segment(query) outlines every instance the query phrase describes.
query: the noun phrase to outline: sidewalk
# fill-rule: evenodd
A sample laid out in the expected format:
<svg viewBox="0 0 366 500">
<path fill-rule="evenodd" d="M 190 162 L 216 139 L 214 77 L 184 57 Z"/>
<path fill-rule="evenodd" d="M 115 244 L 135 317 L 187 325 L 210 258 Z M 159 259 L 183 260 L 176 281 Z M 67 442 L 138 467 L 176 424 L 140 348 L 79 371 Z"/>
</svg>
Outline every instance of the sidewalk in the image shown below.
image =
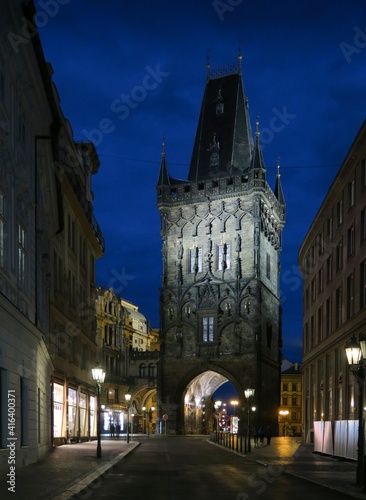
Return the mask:
<svg viewBox="0 0 366 500">
<path fill-rule="evenodd" d="M 276 437 L 271 440 L 269 447 L 265 442 L 261 447 L 253 448 L 251 452 L 245 455 L 245 459 L 255 462 L 262 466 L 269 467 L 276 464 L 276 474 L 283 473 L 293 475 L 343 493 L 352 497 L 365 500 L 366 493 L 362 491 L 362 488 L 356 485 L 356 462 L 319 454 L 313 452 L 313 445 L 302 443 L 301 438 L 283 437 Z M 282 466 L 282 469 L 277 466 Z"/>
<path fill-rule="evenodd" d="M 127 444 L 125 435 L 115 439 L 101 439 L 102 458 L 96 459 L 96 452 L 97 442 L 95 441 L 61 446 L 54 448 L 46 458 L 40 462 L 21 468 L 16 468 L 15 494 L 8 491 L 7 478 L 1 477 L 0 481 L 0 500 L 10 499 L 23 500 L 51 500 L 65 500 L 89 487 L 94 489 L 100 486 L 101 480 L 97 480 L 103 475 L 107 475 L 109 470 L 141 443 L 134 441 Z M 87 492 L 83 492 L 79 498 L 89 498 Z"/>
</svg>

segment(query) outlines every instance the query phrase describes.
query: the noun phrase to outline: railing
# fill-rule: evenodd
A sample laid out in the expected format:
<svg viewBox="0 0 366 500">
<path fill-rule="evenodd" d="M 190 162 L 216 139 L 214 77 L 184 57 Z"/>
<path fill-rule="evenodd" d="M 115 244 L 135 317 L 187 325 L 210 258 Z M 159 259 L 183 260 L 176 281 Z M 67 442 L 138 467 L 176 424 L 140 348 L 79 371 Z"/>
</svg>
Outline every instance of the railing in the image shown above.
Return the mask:
<svg viewBox="0 0 366 500">
<path fill-rule="evenodd" d="M 217 444 L 236 451 L 240 453 L 247 453 L 246 446 L 246 440 L 245 436 L 240 435 L 236 434 L 232 434 L 228 432 L 223 432 L 210 432 L 210 441 L 211 441 Z"/>
</svg>

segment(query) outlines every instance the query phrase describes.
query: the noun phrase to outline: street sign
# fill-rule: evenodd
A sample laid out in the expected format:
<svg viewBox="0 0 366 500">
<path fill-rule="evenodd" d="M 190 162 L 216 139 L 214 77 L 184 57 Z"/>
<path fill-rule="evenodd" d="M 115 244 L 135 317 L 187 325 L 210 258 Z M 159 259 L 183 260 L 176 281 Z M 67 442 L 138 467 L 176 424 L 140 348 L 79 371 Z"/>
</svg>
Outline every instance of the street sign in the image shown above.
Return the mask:
<svg viewBox="0 0 366 500">
<path fill-rule="evenodd" d="M 163 420 L 168 420 L 168 416 L 169 415 L 165 414 L 162 416 Z"/>
</svg>

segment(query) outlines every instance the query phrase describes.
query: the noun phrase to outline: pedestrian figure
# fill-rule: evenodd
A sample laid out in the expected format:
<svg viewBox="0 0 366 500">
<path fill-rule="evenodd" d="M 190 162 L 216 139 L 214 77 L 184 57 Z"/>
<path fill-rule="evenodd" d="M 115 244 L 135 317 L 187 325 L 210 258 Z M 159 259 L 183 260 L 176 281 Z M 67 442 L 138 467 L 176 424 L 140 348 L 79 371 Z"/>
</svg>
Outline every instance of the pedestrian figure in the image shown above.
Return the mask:
<svg viewBox="0 0 366 500">
<path fill-rule="evenodd" d="M 263 444 L 264 440 L 264 430 L 262 426 L 261 425 L 258 429 L 258 435 L 260 443 L 261 444 Z"/>
<path fill-rule="evenodd" d="M 266 432 L 267 444 L 268 445 L 270 445 L 271 441 L 271 430 L 270 426 L 267 426 Z"/>
<path fill-rule="evenodd" d="M 116 436 L 119 437 L 120 431 L 120 424 L 117 423 L 116 426 Z"/>
<path fill-rule="evenodd" d="M 114 437 L 115 429 L 115 427 L 113 423 L 111 423 L 110 426 L 110 433 L 111 437 Z"/>
</svg>

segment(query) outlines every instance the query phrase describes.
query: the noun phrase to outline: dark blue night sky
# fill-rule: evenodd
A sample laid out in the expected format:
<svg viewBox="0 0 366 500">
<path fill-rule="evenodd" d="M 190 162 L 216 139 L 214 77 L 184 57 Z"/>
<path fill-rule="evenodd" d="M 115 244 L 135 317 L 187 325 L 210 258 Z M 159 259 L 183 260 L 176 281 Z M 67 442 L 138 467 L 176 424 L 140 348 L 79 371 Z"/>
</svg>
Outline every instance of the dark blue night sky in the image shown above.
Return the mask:
<svg viewBox="0 0 366 500">
<path fill-rule="evenodd" d="M 51 62 L 64 113 L 73 128 L 75 140 L 94 140 L 102 165 L 93 180 L 95 213 L 106 239 L 106 255 L 97 263 L 97 286 L 114 287 L 117 293 L 136 304 L 154 328 L 159 326 L 158 301 L 161 278 L 161 243 L 155 189 L 159 171 L 162 137 L 166 137 L 166 153 L 170 175 L 186 179 L 205 83 L 207 54 L 209 49 L 211 69 L 236 62 L 240 45 L 243 58 L 243 78 L 249 102 L 253 131 L 258 113 L 268 182 L 274 189 L 277 159 L 280 158 L 282 184 L 287 205 L 287 221 L 283 236 L 282 281 L 284 357 L 301 362 L 302 321 L 302 284 L 297 258 L 300 245 L 365 116 L 366 88 L 366 2 L 353 0 L 333 2 L 313 0 L 302 2 L 265 0 L 261 2 L 229 0 L 170 2 L 95 1 L 63 0 L 53 12 L 45 12 L 44 3 L 35 1 L 42 13 L 39 29 L 46 59 Z"/>
</svg>

